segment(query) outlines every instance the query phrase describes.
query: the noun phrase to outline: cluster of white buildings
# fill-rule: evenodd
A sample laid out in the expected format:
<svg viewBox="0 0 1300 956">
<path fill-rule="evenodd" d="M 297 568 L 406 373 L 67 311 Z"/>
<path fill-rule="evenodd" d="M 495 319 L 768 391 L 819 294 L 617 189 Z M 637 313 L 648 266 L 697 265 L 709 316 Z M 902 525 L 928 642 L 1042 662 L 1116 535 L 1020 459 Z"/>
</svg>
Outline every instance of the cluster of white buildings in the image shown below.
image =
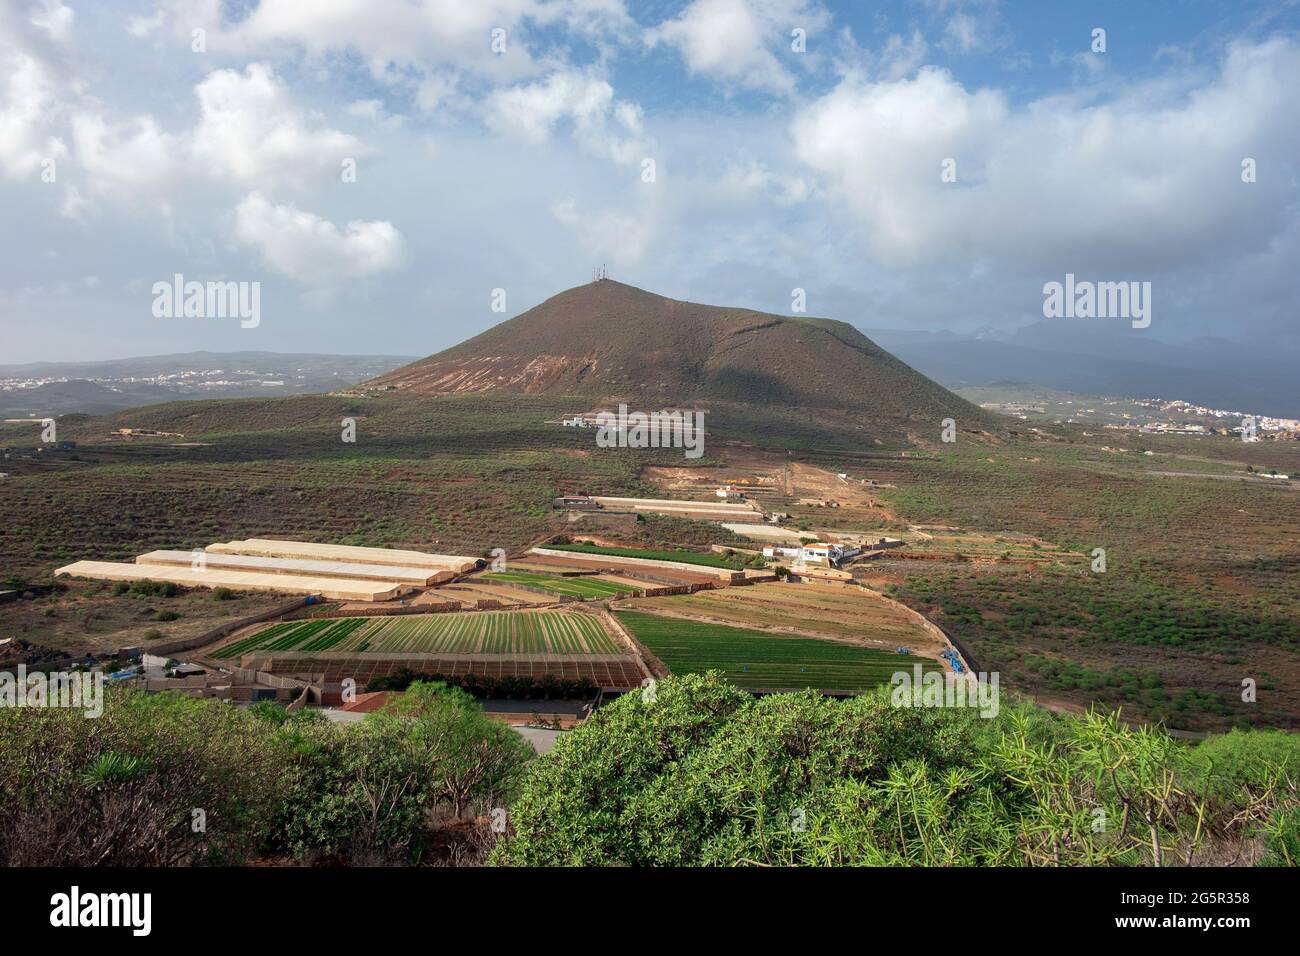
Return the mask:
<svg viewBox="0 0 1300 956">
<path fill-rule="evenodd" d="M 1145 434 L 1179 434 L 1202 435 L 1210 434 L 1205 425 L 1160 422 L 1141 425 L 1139 431 Z"/>
<path fill-rule="evenodd" d="M 1244 412 L 1210 408 L 1179 400 L 1174 400 L 1161 406 L 1166 410 L 1178 411 L 1188 415 L 1210 418 L 1243 420 L 1249 418 L 1254 419 L 1258 431 L 1293 431 L 1300 430 L 1300 419 L 1282 418 L 1260 415 L 1253 415 Z"/>
<path fill-rule="evenodd" d="M 768 545 L 763 547 L 762 553 L 765 558 L 777 560 L 783 559 L 803 564 L 833 567 L 846 560 L 864 553 L 870 553 L 902 546 L 906 543 L 902 539 L 883 537 L 876 540 L 852 545 L 828 542 L 810 542 L 796 546 Z"/>
<path fill-rule="evenodd" d="M 858 555 L 863 550 L 858 547 L 847 547 L 842 545 L 824 542 L 811 542 L 797 547 L 773 545 L 765 546 L 762 551 L 764 557 L 774 559 L 787 559 L 799 563 L 823 566 L 836 566 L 844 560 Z"/>
</svg>

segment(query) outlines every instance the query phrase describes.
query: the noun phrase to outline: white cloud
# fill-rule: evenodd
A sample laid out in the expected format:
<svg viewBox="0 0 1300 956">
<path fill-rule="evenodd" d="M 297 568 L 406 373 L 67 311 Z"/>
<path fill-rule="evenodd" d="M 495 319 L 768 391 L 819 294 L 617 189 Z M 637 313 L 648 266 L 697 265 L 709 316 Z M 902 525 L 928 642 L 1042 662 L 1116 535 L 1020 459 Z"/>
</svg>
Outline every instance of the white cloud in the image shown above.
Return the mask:
<svg viewBox="0 0 1300 956">
<path fill-rule="evenodd" d="M 607 209 L 596 212 L 579 210 L 575 201 L 569 198 L 553 204 L 551 210 L 555 219 L 572 230 L 584 250 L 606 260 L 628 265 L 636 263 L 643 259 L 654 236 L 654 226 L 646 215 L 619 212 Z"/>
<path fill-rule="evenodd" d="M 809 197 L 811 184 L 804 178 L 779 174 L 757 159 L 749 157 L 728 164 L 718 177 L 709 181 L 709 198 L 738 203 L 768 202 L 783 206 L 792 205 Z"/>
<path fill-rule="evenodd" d="M 0 55 L 0 67 L 6 76 L 0 88 L 0 170 L 15 178 L 30 177 L 45 158 L 57 159 L 66 155 L 66 147 L 60 139 L 52 135 L 49 120 L 56 101 L 53 81 L 39 60 L 23 53 L 14 53 L 7 57 Z"/>
<path fill-rule="evenodd" d="M 137 38 L 144 38 L 155 32 L 163 25 L 164 13 L 160 8 L 150 17 L 137 16 L 128 19 L 126 29 L 129 34 Z"/>
<path fill-rule="evenodd" d="M 210 47 L 253 57 L 296 47 L 315 59 L 346 52 L 355 53 L 377 78 L 398 82 L 450 72 L 467 73 L 500 81 L 518 80 L 555 64 L 548 57 L 535 54 L 538 29 L 559 25 L 598 44 L 627 34 L 633 23 L 620 0 L 351 0 L 262 0 L 238 23 L 223 22 L 217 0 L 166 0 L 175 32 L 188 38 L 190 28 L 201 24 L 208 30 Z M 492 50 L 493 30 L 504 30 L 505 48 L 500 53 Z"/>
<path fill-rule="evenodd" d="M 62 111 L 62 98 L 69 79 L 66 64 L 74 12 L 54 0 L 32 4 L 7 4 L 0 7 L 0 177 L 26 179 L 38 170 L 43 159 L 60 159 L 66 155 L 66 146 L 55 130 Z"/>
<path fill-rule="evenodd" d="M 69 186 L 64 191 L 63 201 L 60 206 L 60 214 L 66 218 L 76 221 L 84 221 L 84 214 L 87 204 L 76 186 Z"/>
<path fill-rule="evenodd" d="M 100 197 L 124 198 L 143 191 L 157 197 L 182 181 L 220 181 L 242 186 L 266 187 L 284 182 L 300 187 L 337 178 L 342 158 L 368 156 L 371 151 L 356 137 L 316 124 L 295 102 L 269 67 L 252 63 L 245 71 L 219 70 L 208 75 L 194 90 L 199 103 L 199 118 L 193 127 L 175 134 L 165 131 L 151 114 L 116 123 L 97 111 L 76 112 L 70 120 L 76 169 L 85 176 L 87 191 Z"/>
<path fill-rule="evenodd" d="M 314 124 L 294 103 L 286 89 L 268 66 L 254 63 L 243 72 L 222 69 L 211 74 L 194 89 L 200 104 L 201 115 L 190 144 L 197 168 L 244 184 L 265 185 L 285 179 L 296 180 L 305 175 L 337 174 L 342 157 L 357 158 L 369 152 L 359 138 Z"/>
<path fill-rule="evenodd" d="M 976 48 L 980 41 L 978 26 L 974 18 L 968 14 L 958 12 L 949 19 L 945 29 L 945 39 L 963 52 L 968 52 Z"/>
<path fill-rule="evenodd" d="M 432 113 L 450 97 L 455 93 L 458 83 L 457 75 L 449 71 L 431 73 L 422 78 L 418 84 L 415 101 L 417 108 L 426 113 Z"/>
<path fill-rule="evenodd" d="M 519 36 L 511 37 L 525 13 L 535 7 L 531 0 L 482 0 L 472 3 L 444 0 L 321 0 L 306 5 L 296 0 L 264 0 L 233 33 L 249 45 L 281 40 L 299 44 L 313 55 L 354 48 L 379 76 L 391 66 L 412 66 L 442 61 L 462 68 L 495 71 L 497 62 L 514 64 L 516 69 L 527 69 L 532 61 Z M 506 53 L 496 56 L 489 47 L 493 28 L 506 29 Z"/>
<path fill-rule="evenodd" d="M 376 120 L 383 116 L 383 102 L 377 99 L 366 99 L 350 102 L 345 109 L 348 115 L 363 119 Z"/>
<path fill-rule="evenodd" d="M 566 120 L 572 123 L 575 140 L 587 151 L 622 164 L 635 163 L 648 154 L 650 147 L 645 137 L 640 107 L 635 104 L 615 99 L 613 88 L 604 79 L 576 70 L 555 72 L 544 80 L 495 91 L 487 100 L 487 123 L 493 129 L 521 136 L 534 142 L 544 141 L 558 122 Z"/>
<path fill-rule="evenodd" d="M 1164 86 L 1137 86 L 1103 104 L 1072 96 L 1046 99 L 1013 108 L 999 91 L 966 89 L 944 70 L 927 66 L 911 80 L 871 83 L 852 76 L 804 110 L 791 125 L 798 157 L 820 175 L 833 201 L 860 223 L 870 251 L 885 262 L 904 265 L 989 258 L 1026 266 L 1034 262 L 1109 264 L 1110 268 L 1158 270 L 1177 260 L 1229 256 L 1267 239 L 1278 226 L 1286 204 L 1281 180 L 1244 186 L 1239 177 L 1242 156 L 1268 157 L 1276 173 L 1300 147 L 1300 129 L 1278 121 L 1300 95 L 1300 48 L 1293 41 L 1277 39 L 1255 46 L 1231 45 L 1216 80 L 1173 96 Z M 958 183 L 942 183 L 939 166 L 946 157 L 956 160 Z"/>
<path fill-rule="evenodd" d="M 647 31 L 645 40 L 652 47 L 662 43 L 677 48 L 691 73 L 703 74 L 745 87 L 788 94 L 795 82 L 789 67 L 799 55 L 791 51 L 791 33 L 796 27 L 805 30 L 810 44 L 816 31 L 827 25 L 830 18 L 820 4 L 811 0 L 693 0 L 679 16 Z"/>
<path fill-rule="evenodd" d="M 58 42 L 64 42 L 71 36 L 75 15 L 73 10 L 57 0 L 41 0 L 30 8 L 30 21 L 34 26 L 48 34 L 50 38 Z"/>
<path fill-rule="evenodd" d="M 1089 51 L 1081 51 L 1074 54 L 1069 60 L 1080 74 L 1087 78 L 1091 78 L 1103 72 L 1106 65 L 1106 58 L 1104 54 L 1100 54 Z"/>
<path fill-rule="evenodd" d="M 897 80 L 912 73 L 923 63 L 929 47 L 919 30 L 914 30 L 907 39 L 899 35 L 891 35 L 880 53 L 879 62 L 879 74 L 886 79 Z"/>
<path fill-rule="evenodd" d="M 240 202 L 235 211 L 235 235 L 239 242 L 255 249 L 267 266 L 300 282 L 325 285 L 340 277 L 363 277 L 397 267 L 403 259 L 403 240 L 400 232 L 388 221 L 349 221 L 344 229 L 315 214 L 287 204 L 273 204 L 256 191 Z"/>
<path fill-rule="evenodd" d="M 447 314 L 478 315 L 483 289 L 509 282 L 513 302 L 537 301 L 606 261 L 620 278 L 673 295 L 781 309 L 792 286 L 807 287 L 819 313 L 889 324 L 948 324 L 956 313 L 996 325 L 1015 321 L 1041 271 L 1166 280 L 1155 293 L 1169 315 L 1179 301 L 1201 331 L 1230 320 L 1239 336 L 1294 335 L 1294 274 L 1300 270 L 1300 132 L 1293 120 L 1300 82 L 1296 39 L 1229 46 L 1221 63 L 1206 55 L 1204 33 L 1178 60 L 1149 44 L 1092 78 L 1073 62 L 1087 35 L 1058 56 L 1056 73 L 1005 73 L 1033 51 L 1046 67 L 1053 43 L 1031 16 L 1024 34 L 982 62 L 953 57 L 955 75 L 924 66 L 931 53 L 963 47 L 960 14 L 976 17 L 984 7 L 952 0 L 916 0 L 901 18 L 855 18 L 873 45 L 859 48 L 848 24 L 814 26 L 822 8 L 809 2 L 673 3 L 668 25 L 648 20 L 654 44 L 619 63 L 619 42 L 644 40 L 618 0 L 489 0 L 485 4 L 323 0 L 310 4 L 162 0 L 165 14 L 139 0 L 126 13 L 105 4 L 0 0 L 0 200 L 11 230 L 0 264 L 0 304 L 10 289 L 102 276 L 102 297 L 132 276 L 174 273 L 263 277 L 318 308 L 309 328 L 334 350 L 356 348 L 354 314 L 362 308 L 430 352 L 500 317 L 430 325 L 404 308 L 430 290 Z M 93 311 L 37 305 L 30 311 L 86 348 L 160 347 L 156 325 L 136 326 L 137 294 Z M 689 67 L 722 94 L 754 89 L 791 94 L 719 100 L 678 75 Z M 382 154 L 351 187 L 339 183 L 339 158 Z M 484 8 L 508 31 L 509 56 L 491 57 Z M 659 161 L 659 184 L 640 183 L 635 164 L 646 155 Z M 59 158 L 57 187 L 39 184 L 39 160 Z M 189 29 L 208 28 L 208 54 L 189 53 Z M 187 328 L 168 348 L 216 347 Z M 809 29 L 809 54 L 789 51 L 793 26 Z M 1259 160 L 1259 183 L 1240 183 L 1242 157 Z M 957 160 L 958 183 L 940 183 L 940 161 Z M 398 268 L 413 249 L 436 271 Z M 270 347 L 295 348 L 293 331 Z"/>
<path fill-rule="evenodd" d="M 1002 15 L 1000 0 L 924 0 L 942 22 L 943 27 L 940 45 L 949 52 L 968 54 L 987 53 L 1004 47 L 1007 43 L 1006 30 Z"/>
<path fill-rule="evenodd" d="M 88 177 L 89 189 L 100 195 L 121 195 L 123 191 L 163 191 L 178 175 L 178 162 L 181 158 L 180 139 L 162 130 L 152 116 L 144 116 L 120 123 L 111 123 L 99 114 L 83 113 L 72 117 L 71 125 L 76 167 Z"/>
</svg>

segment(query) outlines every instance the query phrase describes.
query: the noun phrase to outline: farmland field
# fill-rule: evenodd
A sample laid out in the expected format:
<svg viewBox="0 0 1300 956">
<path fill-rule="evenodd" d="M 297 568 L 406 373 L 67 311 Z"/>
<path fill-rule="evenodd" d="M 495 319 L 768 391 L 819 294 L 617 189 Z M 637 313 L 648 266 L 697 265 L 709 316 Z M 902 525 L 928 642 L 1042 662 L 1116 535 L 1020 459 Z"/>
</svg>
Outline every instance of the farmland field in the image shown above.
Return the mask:
<svg viewBox="0 0 1300 956">
<path fill-rule="evenodd" d="M 625 652 L 594 616 L 556 611 L 533 612 L 481 612 L 283 622 L 218 649 L 212 657 L 228 658 L 252 651 L 338 651 L 358 653 L 549 654 L 620 654 Z"/>
<path fill-rule="evenodd" d="M 618 619 L 676 675 L 718 670 L 739 686 L 756 689 L 799 688 L 858 691 L 888 682 L 892 674 L 920 663 L 926 671 L 940 669 L 936 661 L 804 637 L 790 636 L 629 611 L 617 612 Z"/>
<path fill-rule="evenodd" d="M 78 447 L 26 457 L 34 441 L 29 426 L 0 424 L 0 445 L 13 445 L 0 505 L 0 589 L 50 585 L 53 568 L 81 559 L 128 561 L 151 549 L 191 549 L 218 540 L 274 536 L 478 555 L 498 546 L 513 554 L 553 535 L 608 534 L 572 525 L 550 506 L 555 495 L 580 488 L 615 496 L 656 497 L 666 492 L 648 479 L 670 470 L 675 480 L 697 487 L 749 475 L 768 479 L 757 493 L 769 509 L 791 513 L 790 528 L 875 532 L 908 539 L 908 546 L 853 566 L 857 578 L 938 621 L 961 641 L 980 670 L 1000 671 L 1004 686 L 1054 704 L 1124 706 L 1125 716 L 1194 731 L 1234 726 L 1300 728 L 1300 493 L 1250 478 L 1261 471 L 1300 472 L 1300 443 L 1095 432 L 1079 426 L 1048 426 L 996 446 L 963 442 L 906 456 L 871 442 L 860 421 L 832 423 L 822 412 L 720 403 L 709 423 L 721 440 L 689 467 L 668 449 L 607 449 L 594 455 L 589 436 L 546 423 L 573 411 L 565 401 L 540 397 L 439 397 L 413 402 L 397 397 L 304 396 L 291 398 L 177 402 L 100 417 L 64 416 L 58 431 Z M 280 598 L 215 599 L 211 593 L 119 594 L 101 582 L 63 582 L 53 591 L 0 608 L 4 632 L 49 652 L 103 652 L 191 636 L 267 609 Z M 856 611 L 838 605 L 759 607 L 760 591 L 743 588 L 690 595 L 685 600 L 736 606 L 661 608 L 722 623 L 841 637 Z M 703 552 L 710 544 L 748 546 L 716 523 L 647 515 L 609 541 L 628 555 L 704 562 L 693 573 L 702 577 L 727 560 Z M 365 418 L 367 441 L 358 447 L 337 441 L 342 416 Z M 122 426 L 182 433 L 185 439 L 116 440 Z M 546 573 L 585 553 L 573 547 L 565 557 L 511 567 Z M 800 507 L 804 496 L 837 498 L 840 508 Z M 1247 677 L 1260 688 L 1255 702 L 1240 699 Z M 1097 548 L 1106 552 L 1105 573 L 1090 567 Z M 360 631 L 330 648 L 362 646 Z"/>
<path fill-rule="evenodd" d="M 657 597 L 636 601 L 636 608 L 671 615 L 712 619 L 742 627 L 782 629 L 815 635 L 882 642 L 890 652 L 900 645 L 923 654 L 937 653 L 942 647 L 941 643 L 918 625 L 905 610 L 873 593 L 837 585 L 762 583 L 746 587 L 708 590 L 688 595 Z"/>
<path fill-rule="evenodd" d="M 1045 446 L 996 454 L 966 450 L 911 464 L 912 480 L 882 493 L 907 521 L 931 526 L 929 538 L 878 559 L 858 573 L 946 627 L 964 643 L 981 669 L 1001 671 L 1008 686 L 1044 697 L 1123 708 L 1126 716 L 1162 721 L 1178 729 L 1205 730 L 1232 725 L 1295 727 L 1300 709 L 1300 574 L 1300 497 L 1288 489 L 1240 481 L 1150 477 L 1151 472 L 1202 469 L 1296 471 L 1300 443 L 1251 444 L 1229 439 L 1161 439 L 1111 435 L 1111 451 L 1085 445 Z M 1253 701 L 1242 700 L 1242 682 L 1249 677 L 1263 690 Z M 1092 550 L 1102 549 L 1104 566 L 1091 567 Z M 962 530 L 936 531 L 933 523 Z"/>
<path fill-rule="evenodd" d="M 333 648 L 367 622 L 365 618 L 345 618 L 332 620 L 328 619 L 277 623 L 249 637 L 230 643 L 216 651 L 212 656 L 219 659 L 234 657 L 249 650 L 286 650 L 290 649 L 313 650 L 325 650 Z"/>
<path fill-rule="evenodd" d="M 635 558 L 677 562 L 721 569 L 739 570 L 745 567 L 745 555 L 728 555 L 680 550 L 653 550 L 607 547 L 592 545 L 572 544 L 568 545 L 552 544 L 547 549 L 565 551 L 579 554 L 602 555 L 614 557 Z"/>
<path fill-rule="evenodd" d="M 606 581 L 586 576 L 565 577 L 531 572 L 508 571 L 504 572 L 491 572 L 481 575 L 483 580 L 499 582 L 505 584 L 522 584 L 541 589 L 560 595 L 569 595 L 587 598 L 603 598 L 629 593 L 629 588 Z"/>
</svg>

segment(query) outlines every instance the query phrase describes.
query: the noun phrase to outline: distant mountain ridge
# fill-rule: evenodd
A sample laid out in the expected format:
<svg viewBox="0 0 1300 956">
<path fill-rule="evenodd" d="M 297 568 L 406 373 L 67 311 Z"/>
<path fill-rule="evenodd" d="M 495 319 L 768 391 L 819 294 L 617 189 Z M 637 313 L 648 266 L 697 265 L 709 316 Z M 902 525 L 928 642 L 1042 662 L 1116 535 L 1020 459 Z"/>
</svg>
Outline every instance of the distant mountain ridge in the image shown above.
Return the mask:
<svg viewBox="0 0 1300 956">
<path fill-rule="evenodd" d="M 246 351 L 226 352 L 196 351 L 191 352 L 90 361 L 50 361 L 0 365 L 0 378 L 12 378 L 22 376 L 79 379 L 146 377 L 173 373 L 189 368 L 211 368 L 220 365 L 228 368 L 265 366 L 266 370 L 299 367 L 314 370 L 336 371 L 341 365 L 379 365 L 409 362 L 414 356 L 362 355 Z"/>
<path fill-rule="evenodd" d="M 923 373 L 950 388 L 985 386 L 1001 381 L 1023 382 L 1080 394 L 1152 398 L 1181 399 L 1216 408 L 1283 417 L 1300 417 L 1300 391 L 1295 370 L 1300 357 L 1271 344 L 1255 347 L 1220 338 L 1201 338 L 1178 345 L 1166 342 L 1137 330 L 1080 322 L 1040 322 L 999 338 L 981 332 L 971 335 L 891 329 L 869 329 L 868 334 Z"/>
<path fill-rule="evenodd" d="M 41 362 L 0 366 L 0 417 L 54 416 L 71 413 L 100 414 L 184 398 L 206 397 L 219 398 L 312 394 L 346 387 L 410 361 L 410 357 L 326 355 L 248 351 L 225 353 L 203 351 L 90 362 Z"/>
</svg>

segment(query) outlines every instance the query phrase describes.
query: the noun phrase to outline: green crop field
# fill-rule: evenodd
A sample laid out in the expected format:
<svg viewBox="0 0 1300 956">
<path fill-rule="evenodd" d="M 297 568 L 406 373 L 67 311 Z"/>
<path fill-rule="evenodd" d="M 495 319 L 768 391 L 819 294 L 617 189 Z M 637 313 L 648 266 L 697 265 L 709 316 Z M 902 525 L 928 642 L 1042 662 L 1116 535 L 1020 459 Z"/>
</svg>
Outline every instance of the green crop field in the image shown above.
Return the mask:
<svg viewBox="0 0 1300 956">
<path fill-rule="evenodd" d="M 910 669 L 918 661 L 926 671 L 940 669 L 935 661 L 811 638 L 790 636 L 629 611 L 617 612 L 618 619 L 676 675 L 721 670 L 730 681 L 745 688 L 786 689 L 809 687 L 818 689 L 860 691 L 889 681 L 893 672 Z"/>
<path fill-rule="evenodd" d="M 579 596 L 585 598 L 600 598 L 611 597 L 619 594 L 638 593 L 637 589 L 583 576 L 575 577 L 566 577 L 530 572 L 492 572 L 481 575 L 484 580 L 493 581 L 505 584 L 522 584 L 548 591 L 555 594 Z"/>
<path fill-rule="evenodd" d="M 556 611 L 531 612 L 483 612 L 430 614 L 401 617 L 351 618 L 280 623 L 216 650 L 214 658 L 232 658 L 251 651 L 338 651 L 365 653 L 614 654 L 625 652 L 594 616 Z"/>
<path fill-rule="evenodd" d="M 327 619 L 280 623 L 221 648 L 211 656 L 221 659 L 234 657 L 251 650 L 325 650 L 333 648 L 366 623 L 364 618 L 350 619 Z"/>
</svg>

